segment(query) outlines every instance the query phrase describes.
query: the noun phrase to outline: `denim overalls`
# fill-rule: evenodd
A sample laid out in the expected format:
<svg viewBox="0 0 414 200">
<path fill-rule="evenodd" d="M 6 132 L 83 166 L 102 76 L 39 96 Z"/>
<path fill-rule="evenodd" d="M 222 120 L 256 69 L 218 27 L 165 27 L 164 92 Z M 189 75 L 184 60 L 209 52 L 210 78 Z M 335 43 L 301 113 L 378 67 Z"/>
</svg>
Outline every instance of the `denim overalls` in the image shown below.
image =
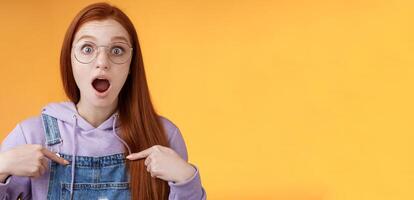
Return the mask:
<svg viewBox="0 0 414 200">
<path fill-rule="evenodd" d="M 65 166 L 52 161 L 49 163 L 50 174 L 47 198 L 49 200 L 67 200 L 71 199 L 90 200 L 117 200 L 130 199 L 129 180 L 128 172 L 126 169 L 125 157 L 123 153 L 98 157 L 75 156 L 75 163 L 73 171 L 72 168 L 72 163 L 73 165 L 72 155 L 68 155 L 57 152 L 60 157 L 62 157 L 70 162 L 70 164 Z M 55 145 L 60 145 L 62 142 L 59 129 L 56 118 L 43 114 L 42 113 L 42 118 L 45 130 L 46 144 L 50 150 Z M 73 190 L 71 190 L 71 182 L 73 178 Z"/>
</svg>

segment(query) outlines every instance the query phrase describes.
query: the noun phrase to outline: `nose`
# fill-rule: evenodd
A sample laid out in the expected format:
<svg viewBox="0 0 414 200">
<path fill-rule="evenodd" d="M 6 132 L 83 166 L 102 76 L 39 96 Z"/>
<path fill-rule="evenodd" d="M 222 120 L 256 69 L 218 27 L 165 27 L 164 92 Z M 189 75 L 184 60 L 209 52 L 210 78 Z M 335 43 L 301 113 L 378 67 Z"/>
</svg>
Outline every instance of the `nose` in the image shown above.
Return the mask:
<svg viewBox="0 0 414 200">
<path fill-rule="evenodd" d="M 109 70 L 110 65 L 109 60 L 109 59 L 105 50 L 106 49 L 99 49 L 97 53 L 96 62 L 96 68 L 100 68 L 104 70 Z"/>
</svg>

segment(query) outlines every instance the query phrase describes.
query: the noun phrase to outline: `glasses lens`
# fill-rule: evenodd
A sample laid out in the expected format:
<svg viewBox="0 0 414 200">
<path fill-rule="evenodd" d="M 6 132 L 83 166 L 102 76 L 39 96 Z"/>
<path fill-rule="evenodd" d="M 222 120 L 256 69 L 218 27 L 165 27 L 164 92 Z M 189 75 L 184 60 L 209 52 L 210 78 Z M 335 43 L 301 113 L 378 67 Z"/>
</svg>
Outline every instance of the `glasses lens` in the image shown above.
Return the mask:
<svg viewBox="0 0 414 200">
<path fill-rule="evenodd" d="M 93 43 L 82 42 L 80 43 L 78 43 L 75 47 L 75 56 L 78 61 L 82 63 L 88 63 L 92 61 L 95 58 L 97 51 L 96 45 L 92 44 Z"/>
<path fill-rule="evenodd" d="M 107 51 L 109 57 L 113 63 L 120 64 L 127 62 L 130 59 L 132 51 L 132 48 L 128 45 L 124 43 L 114 43 L 109 47 L 108 52 Z"/>
</svg>

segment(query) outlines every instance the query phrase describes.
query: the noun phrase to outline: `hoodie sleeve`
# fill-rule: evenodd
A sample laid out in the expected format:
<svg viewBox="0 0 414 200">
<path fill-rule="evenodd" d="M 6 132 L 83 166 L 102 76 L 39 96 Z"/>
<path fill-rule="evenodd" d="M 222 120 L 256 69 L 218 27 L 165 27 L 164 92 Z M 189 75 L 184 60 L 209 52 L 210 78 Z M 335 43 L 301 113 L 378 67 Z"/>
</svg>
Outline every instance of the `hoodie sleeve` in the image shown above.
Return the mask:
<svg viewBox="0 0 414 200">
<path fill-rule="evenodd" d="M 30 186 L 30 178 L 26 177 L 14 176 L 9 176 L 4 183 L 0 182 L 0 200 L 19 199 L 17 198 L 26 199 L 31 199 Z M 0 153 L 8 150 L 19 145 L 27 144 L 26 140 L 24 136 L 23 131 L 19 123 L 5 139 L 0 147 Z"/>
<path fill-rule="evenodd" d="M 201 184 L 201 180 L 198 167 L 197 168 L 194 164 L 190 164 L 197 170 L 192 177 L 186 181 L 178 184 L 173 182 L 168 182 L 170 189 L 169 200 L 206 200 L 206 193 L 204 189 Z M 175 129 L 169 140 L 170 147 L 174 150 L 184 159 L 188 162 L 188 155 L 185 143 L 181 133 L 179 129 L 176 126 Z"/>
</svg>

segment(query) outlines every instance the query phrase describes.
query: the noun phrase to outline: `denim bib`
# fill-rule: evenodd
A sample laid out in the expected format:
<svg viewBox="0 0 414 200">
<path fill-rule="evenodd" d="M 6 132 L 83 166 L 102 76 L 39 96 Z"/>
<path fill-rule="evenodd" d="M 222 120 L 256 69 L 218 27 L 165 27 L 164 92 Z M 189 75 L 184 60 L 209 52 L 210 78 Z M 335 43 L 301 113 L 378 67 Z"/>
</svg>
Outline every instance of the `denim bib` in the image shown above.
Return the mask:
<svg viewBox="0 0 414 200">
<path fill-rule="evenodd" d="M 71 163 L 65 166 L 59 164 L 54 161 L 51 161 L 49 166 L 50 174 L 47 198 L 49 200 L 59 200 L 82 199 L 95 200 L 113 200 L 130 199 L 130 191 L 129 176 L 126 164 L 125 156 L 123 153 L 110 155 L 99 157 L 75 156 L 74 177 L 72 173 L 72 155 L 63 154 L 58 150 L 51 150 L 57 145 L 61 145 L 62 141 L 57 123 L 57 119 L 48 115 L 42 114 L 42 118 L 44 126 L 46 139 L 46 144 L 50 150 L 57 152 L 58 155 Z M 74 179 L 73 186 L 71 185 L 72 177 Z"/>
</svg>

